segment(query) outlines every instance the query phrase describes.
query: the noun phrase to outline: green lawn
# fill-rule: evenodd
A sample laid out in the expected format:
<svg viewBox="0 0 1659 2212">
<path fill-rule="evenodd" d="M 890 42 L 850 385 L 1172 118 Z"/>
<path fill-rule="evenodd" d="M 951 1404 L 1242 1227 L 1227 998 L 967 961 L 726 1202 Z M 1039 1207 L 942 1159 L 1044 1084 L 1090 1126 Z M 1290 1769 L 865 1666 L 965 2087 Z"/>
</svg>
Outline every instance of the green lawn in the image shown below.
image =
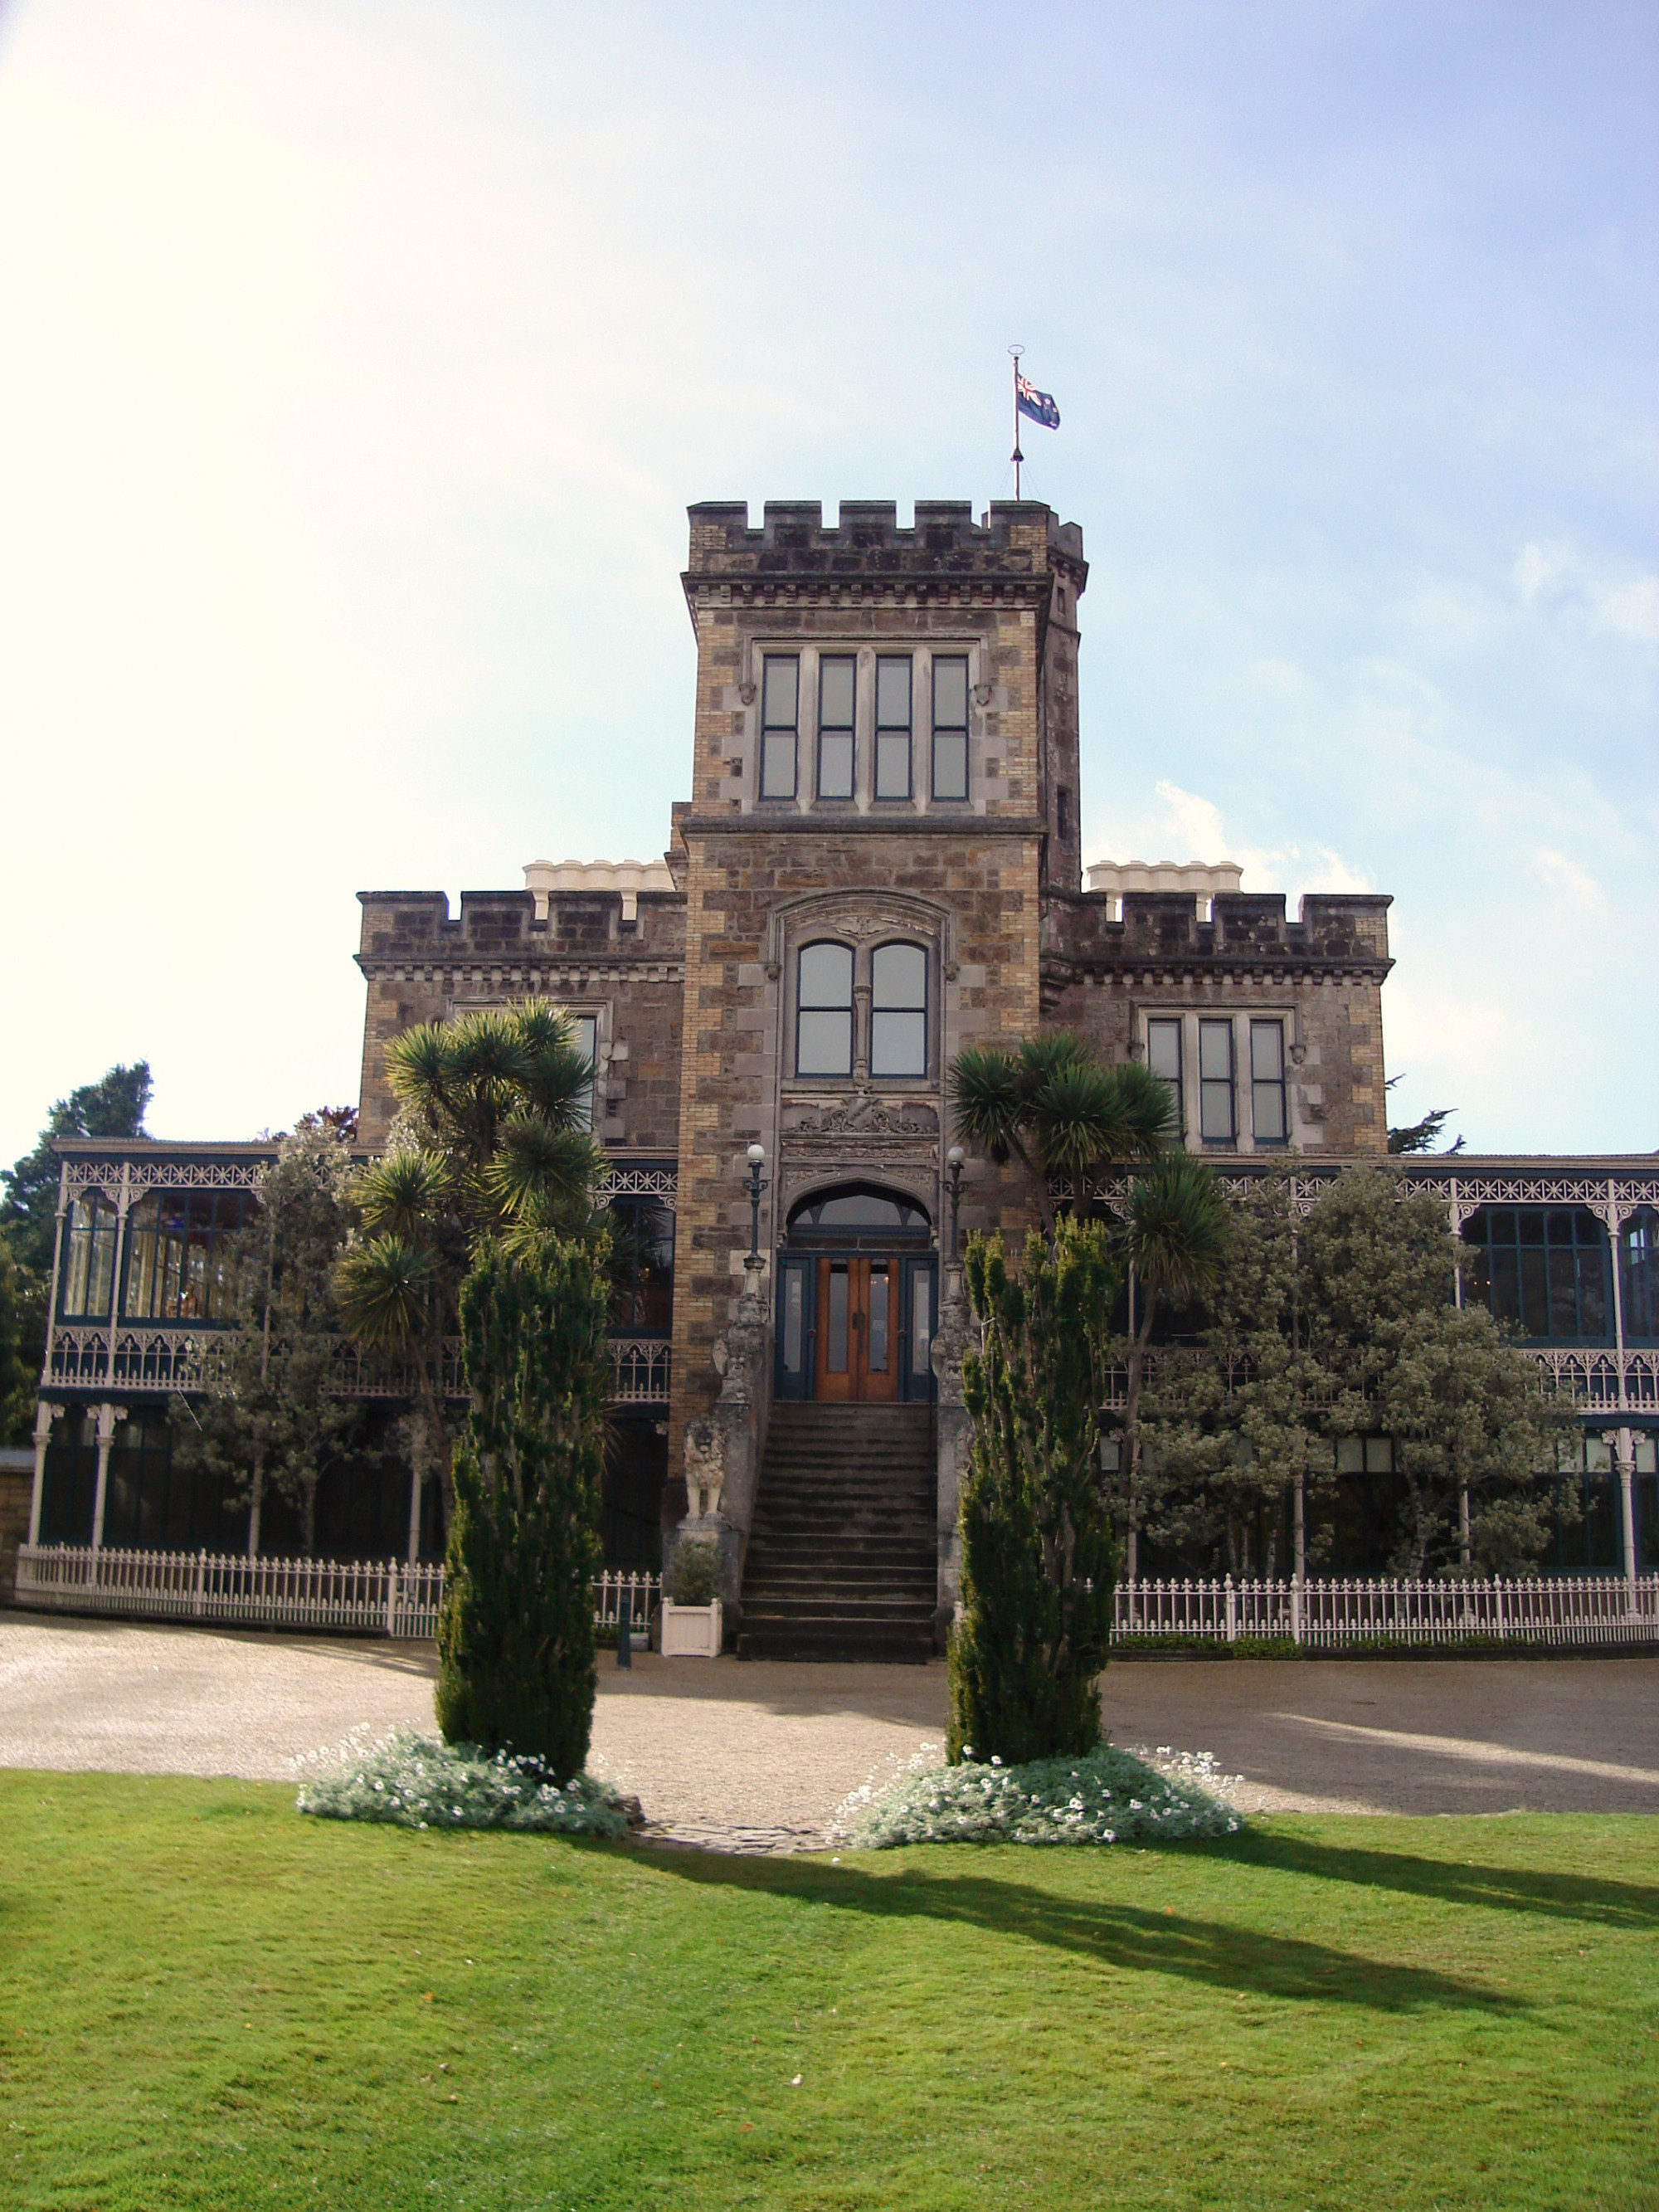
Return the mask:
<svg viewBox="0 0 1659 2212">
<path fill-rule="evenodd" d="M 288 1790 L 237 1783 L 0 1773 L 0 2205 L 112 2212 L 180 2206 L 763 2208 L 1131 2207 L 1628 2208 L 1659 2206 L 1659 1826 L 1638 1818 L 1279 1819 L 1231 1844 L 1139 1851 L 940 1848 L 805 1861 L 742 1861 L 523 1837 L 421 1834 L 296 1818 Z"/>
</svg>

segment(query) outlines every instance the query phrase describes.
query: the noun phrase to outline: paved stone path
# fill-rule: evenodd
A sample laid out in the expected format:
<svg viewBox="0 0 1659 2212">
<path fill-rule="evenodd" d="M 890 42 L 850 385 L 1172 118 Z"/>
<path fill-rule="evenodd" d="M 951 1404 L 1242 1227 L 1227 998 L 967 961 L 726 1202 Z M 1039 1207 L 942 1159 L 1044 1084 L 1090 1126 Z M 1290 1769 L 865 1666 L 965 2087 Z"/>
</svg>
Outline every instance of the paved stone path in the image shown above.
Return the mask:
<svg viewBox="0 0 1659 2212">
<path fill-rule="evenodd" d="M 1659 1659 L 1534 1662 L 1124 1662 L 1108 1670 L 1103 1702 L 1115 1741 L 1213 1752 L 1245 1809 L 1430 1813 L 1530 1809 L 1659 1812 Z M 432 1728 L 432 1646 L 49 1617 L 0 1613 L 0 1765 L 289 1778 L 295 1755 L 338 1742 L 355 1726 Z M 743 1851 L 821 1848 L 840 1805 L 860 1784 L 892 1774 L 944 1735 L 945 1668 L 665 1660 L 641 1653 L 627 1671 L 602 1658 L 593 1764 L 611 1782 L 641 1798 L 658 1840 Z"/>
</svg>

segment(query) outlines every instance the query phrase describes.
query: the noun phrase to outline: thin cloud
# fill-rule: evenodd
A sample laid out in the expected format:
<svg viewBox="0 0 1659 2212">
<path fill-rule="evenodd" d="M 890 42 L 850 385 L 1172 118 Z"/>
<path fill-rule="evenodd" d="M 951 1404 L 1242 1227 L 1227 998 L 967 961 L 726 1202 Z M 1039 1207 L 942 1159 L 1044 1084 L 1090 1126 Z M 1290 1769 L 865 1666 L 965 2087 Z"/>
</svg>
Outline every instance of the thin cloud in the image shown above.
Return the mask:
<svg viewBox="0 0 1659 2212">
<path fill-rule="evenodd" d="M 1374 888 L 1370 877 L 1328 845 L 1286 842 L 1273 847 L 1229 836 L 1220 808 L 1213 802 L 1164 778 L 1154 786 L 1154 805 L 1122 818 L 1095 839 L 1091 854 L 1091 861 L 1142 860 L 1210 865 L 1231 860 L 1242 866 L 1241 888 L 1253 891 L 1364 893 Z"/>
<path fill-rule="evenodd" d="M 1615 575 L 1610 564 L 1593 561 L 1564 543 L 1535 542 L 1526 544 L 1516 559 L 1511 576 L 1524 607 L 1577 612 L 1596 631 L 1644 644 L 1659 643 L 1659 574 L 1625 572 Z"/>
</svg>

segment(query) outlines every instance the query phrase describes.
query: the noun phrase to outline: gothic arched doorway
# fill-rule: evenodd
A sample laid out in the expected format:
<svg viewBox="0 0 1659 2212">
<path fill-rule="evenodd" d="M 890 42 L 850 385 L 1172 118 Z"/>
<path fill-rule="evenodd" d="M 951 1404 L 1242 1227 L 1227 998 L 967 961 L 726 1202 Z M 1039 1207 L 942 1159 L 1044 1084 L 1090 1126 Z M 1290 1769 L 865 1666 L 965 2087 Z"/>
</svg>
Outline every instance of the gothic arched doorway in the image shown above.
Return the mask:
<svg viewBox="0 0 1659 2212">
<path fill-rule="evenodd" d="M 929 1215 L 913 1196 L 860 1182 L 812 1194 L 791 1210 L 778 1272 L 776 1395 L 782 1398 L 859 1402 L 927 1402 L 934 1394 L 930 1355 L 935 1318 L 937 1268 Z"/>
</svg>

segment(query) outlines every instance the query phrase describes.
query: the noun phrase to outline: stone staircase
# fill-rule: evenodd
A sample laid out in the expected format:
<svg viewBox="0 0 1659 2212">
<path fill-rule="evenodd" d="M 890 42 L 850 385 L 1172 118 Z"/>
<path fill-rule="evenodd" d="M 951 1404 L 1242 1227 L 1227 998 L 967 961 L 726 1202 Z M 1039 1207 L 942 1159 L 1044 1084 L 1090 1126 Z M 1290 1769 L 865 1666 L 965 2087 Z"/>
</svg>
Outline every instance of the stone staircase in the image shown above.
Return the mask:
<svg viewBox="0 0 1659 2212">
<path fill-rule="evenodd" d="M 773 1405 L 744 1575 L 738 1657 L 921 1662 L 933 1656 L 937 1583 L 936 1479 L 933 1416 L 931 1406 L 869 1406 L 781 1401 Z"/>
</svg>

